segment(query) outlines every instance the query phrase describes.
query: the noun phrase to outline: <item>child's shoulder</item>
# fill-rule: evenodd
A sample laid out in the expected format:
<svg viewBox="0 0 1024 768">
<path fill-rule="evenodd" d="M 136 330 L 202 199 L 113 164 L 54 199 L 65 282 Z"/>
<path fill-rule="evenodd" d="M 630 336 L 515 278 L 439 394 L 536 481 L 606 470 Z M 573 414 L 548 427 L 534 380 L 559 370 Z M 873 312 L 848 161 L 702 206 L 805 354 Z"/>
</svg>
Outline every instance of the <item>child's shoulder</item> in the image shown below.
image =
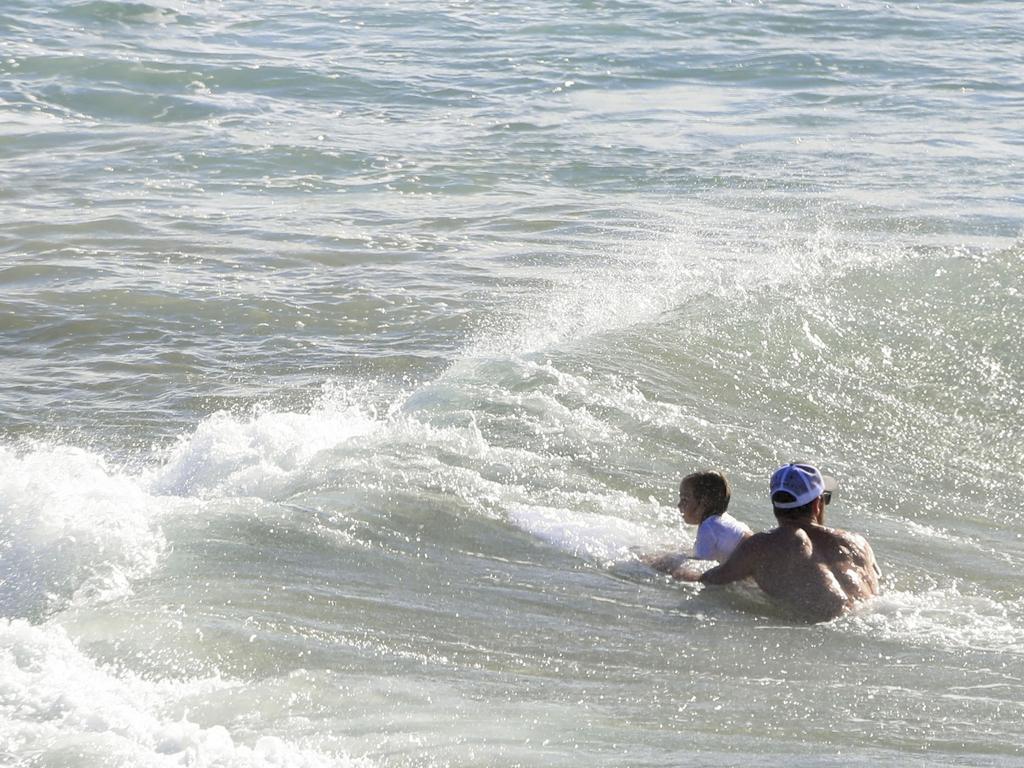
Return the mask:
<svg viewBox="0 0 1024 768">
<path fill-rule="evenodd" d="M 716 527 L 737 530 L 741 530 L 750 533 L 751 529 L 746 524 L 727 512 L 722 513 L 708 517 L 704 522 L 714 521 L 711 526 Z"/>
</svg>

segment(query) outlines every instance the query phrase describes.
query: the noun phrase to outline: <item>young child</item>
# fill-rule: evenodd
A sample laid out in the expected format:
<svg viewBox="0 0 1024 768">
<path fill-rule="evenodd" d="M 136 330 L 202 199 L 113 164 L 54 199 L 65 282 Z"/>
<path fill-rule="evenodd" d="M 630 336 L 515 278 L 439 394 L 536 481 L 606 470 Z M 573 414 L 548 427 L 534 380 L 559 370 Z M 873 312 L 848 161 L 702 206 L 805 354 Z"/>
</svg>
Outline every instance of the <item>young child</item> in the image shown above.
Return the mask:
<svg viewBox="0 0 1024 768">
<path fill-rule="evenodd" d="M 686 524 L 698 526 L 693 556 L 698 559 L 724 562 L 743 539 L 752 535 L 751 529 L 726 511 L 731 498 L 731 488 L 726 478 L 718 471 L 704 471 L 691 474 L 684 478 L 680 485 L 680 498 L 678 507 Z"/>
<path fill-rule="evenodd" d="M 716 471 L 703 471 L 687 475 L 680 483 L 678 508 L 686 524 L 698 526 L 693 557 L 697 559 L 724 562 L 741 541 L 752 535 L 752 529 L 726 512 L 731 498 L 731 488 L 725 476 Z M 684 565 L 677 554 L 644 559 L 653 568 L 673 575 Z"/>
</svg>

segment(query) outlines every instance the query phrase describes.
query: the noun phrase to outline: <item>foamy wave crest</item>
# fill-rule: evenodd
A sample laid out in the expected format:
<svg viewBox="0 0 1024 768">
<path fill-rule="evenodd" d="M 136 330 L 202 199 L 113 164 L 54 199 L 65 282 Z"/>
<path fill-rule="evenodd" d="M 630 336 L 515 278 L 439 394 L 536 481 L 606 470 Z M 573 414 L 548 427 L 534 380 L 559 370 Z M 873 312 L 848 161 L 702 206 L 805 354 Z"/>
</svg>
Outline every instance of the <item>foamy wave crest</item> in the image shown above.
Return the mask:
<svg viewBox="0 0 1024 768">
<path fill-rule="evenodd" d="M 741 246 L 724 243 L 712 233 L 700 232 L 678 217 L 651 218 L 643 235 L 625 241 L 617 252 L 593 254 L 574 268 L 552 271 L 542 276 L 551 281 L 549 290 L 525 297 L 507 317 L 486 329 L 467 351 L 466 358 L 521 356 L 646 323 L 703 297 L 714 297 L 717 306 L 747 298 L 753 293 L 796 284 L 795 295 L 815 302 L 823 280 L 840 280 L 849 270 L 896 260 L 906 255 L 891 246 L 866 246 L 841 239 L 832 214 L 822 210 L 818 227 L 809 232 L 790 231 L 786 224 L 757 234 Z"/>
<path fill-rule="evenodd" d="M 571 509 L 539 506 L 518 503 L 509 505 L 508 518 L 511 523 L 543 541 L 573 555 L 607 565 L 636 559 L 638 547 L 648 552 L 667 543 L 665 529 L 661 526 L 627 520 L 622 515 L 575 511 Z"/>
<path fill-rule="evenodd" d="M 697 273 L 694 260 L 676 242 L 650 240 L 646 242 L 628 244 L 617 254 L 602 254 L 602 263 L 595 267 L 592 262 L 578 269 L 549 274 L 549 278 L 554 281 L 549 292 L 533 297 L 520 305 L 516 316 L 501 327 L 488 329 L 468 352 L 469 358 L 526 354 L 579 340 L 594 335 L 628 327 L 649 320 L 678 305 L 681 297 L 693 291 Z"/>
<path fill-rule="evenodd" d="M 373 412 L 334 396 L 326 396 L 307 413 L 263 411 L 244 417 L 225 412 L 216 413 L 204 420 L 191 435 L 183 436 L 169 452 L 163 464 L 147 478 L 152 493 L 180 496 L 254 496 L 272 498 L 281 493 L 307 468 L 319 453 L 376 430 L 381 423 Z"/>
<path fill-rule="evenodd" d="M 366 761 L 332 757 L 299 747 L 280 738 L 265 736 L 249 745 L 238 743 L 225 726 L 203 727 L 171 713 L 187 695 L 230 686 L 219 679 L 193 682 L 150 682 L 131 675 L 119 675 L 88 660 L 60 628 L 0 619 L 0 759 L 31 754 L 43 764 L 64 764 L 73 759 L 75 764 L 261 768 L 273 766 L 295 768 L 370 767 Z"/>
<path fill-rule="evenodd" d="M 1020 617 L 1014 618 L 1005 605 L 986 597 L 965 595 L 953 585 L 942 589 L 935 589 L 920 593 L 888 590 L 850 618 L 853 625 L 876 637 L 896 640 L 911 645 L 923 645 L 946 649 L 957 648 L 971 648 L 1024 654 L 1024 628 L 1020 623 Z"/>
<path fill-rule="evenodd" d="M 77 448 L 36 446 L 23 453 L 0 447 L 0 612 L 7 617 L 38 617 L 68 601 L 93 601 L 117 598 L 130 591 L 130 582 L 152 571 L 165 547 L 165 539 L 155 521 L 155 500 L 141 489 L 135 480 L 111 469 L 101 457 Z"/>
</svg>

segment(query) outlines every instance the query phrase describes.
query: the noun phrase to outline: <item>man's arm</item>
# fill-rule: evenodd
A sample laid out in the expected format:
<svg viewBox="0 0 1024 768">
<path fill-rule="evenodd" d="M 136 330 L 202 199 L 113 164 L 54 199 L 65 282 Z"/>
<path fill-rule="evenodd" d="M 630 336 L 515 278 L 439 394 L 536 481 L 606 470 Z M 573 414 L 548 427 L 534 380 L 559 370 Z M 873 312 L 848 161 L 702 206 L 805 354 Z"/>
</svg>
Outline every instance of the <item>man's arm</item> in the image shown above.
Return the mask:
<svg viewBox="0 0 1024 768">
<path fill-rule="evenodd" d="M 703 573 L 699 578 L 700 583 L 707 585 L 723 585 L 747 578 L 753 575 L 760 557 L 765 534 L 759 533 L 744 539 L 725 562 Z"/>
</svg>

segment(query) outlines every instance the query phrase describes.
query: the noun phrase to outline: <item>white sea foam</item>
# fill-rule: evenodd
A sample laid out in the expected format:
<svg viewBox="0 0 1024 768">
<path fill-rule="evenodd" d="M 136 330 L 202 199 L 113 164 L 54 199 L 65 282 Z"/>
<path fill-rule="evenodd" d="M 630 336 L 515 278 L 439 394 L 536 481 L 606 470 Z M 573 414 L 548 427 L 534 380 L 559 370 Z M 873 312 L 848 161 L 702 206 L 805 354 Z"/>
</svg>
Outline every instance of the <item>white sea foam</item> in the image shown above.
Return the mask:
<svg viewBox="0 0 1024 768">
<path fill-rule="evenodd" d="M 518 503 L 510 505 L 508 515 L 510 522 L 541 540 L 573 555 L 606 565 L 636 559 L 637 547 L 648 551 L 671 545 L 668 529 L 652 523 L 631 521 L 618 515 Z M 676 548 L 682 546 L 675 541 Z"/>
<path fill-rule="evenodd" d="M 1014 617 L 1006 606 L 988 597 L 966 594 L 954 584 L 947 587 L 919 592 L 888 590 L 849 618 L 852 625 L 876 638 L 890 639 L 909 646 L 926 646 L 941 649 L 967 648 L 1024 654 L 1024 627 L 1020 623 L 1020 616 Z"/>
<path fill-rule="evenodd" d="M 218 412 L 204 419 L 193 433 L 182 437 L 170 451 L 161 465 L 147 477 L 147 484 L 153 493 L 182 496 L 255 496 L 271 498 L 280 493 L 307 468 L 318 454 L 378 428 L 381 423 L 373 411 L 352 403 L 342 396 L 328 394 L 307 412 L 280 412 L 265 410 L 242 416 L 226 412 Z"/>
<path fill-rule="evenodd" d="M 168 515 L 197 512 L 199 500 L 245 496 L 274 500 L 292 481 L 305 479 L 317 455 L 382 426 L 371 409 L 363 409 L 334 393 L 328 393 L 307 412 L 278 412 L 267 410 L 244 417 L 222 412 L 206 418 L 192 434 L 184 435 L 157 466 L 137 474 L 116 467 L 99 454 L 79 447 L 39 443 L 0 448 L 0 612 L 7 617 L 41 617 L 71 602 L 92 603 L 120 598 L 131 592 L 132 582 L 153 572 L 168 545 L 162 525 Z"/>
<path fill-rule="evenodd" d="M 132 477 L 113 469 L 99 456 L 74 447 L 35 445 L 22 452 L 0 447 L 0 611 L 7 616 L 38 616 L 71 600 L 93 601 L 117 598 L 129 592 L 131 581 L 151 572 L 167 544 L 158 524 L 158 501 L 149 496 Z"/>
<path fill-rule="evenodd" d="M 222 725 L 201 726 L 181 714 L 184 699 L 237 685 L 214 678 L 187 682 L 164 681 L 154 682 L 99 666 L 82 653 L 61 628 L 49 625 L 33 626 L 22 620 L 0 619 L 0 758 L 31 754 L 71 760 L 77 765 L 120 764 L 128 765 L 259 768 L 272 766 L 302 768 L 319 768 L 370 765 L 367 761 L 326 755 L 268 735 L 244 744 Z"/>
</svg>

